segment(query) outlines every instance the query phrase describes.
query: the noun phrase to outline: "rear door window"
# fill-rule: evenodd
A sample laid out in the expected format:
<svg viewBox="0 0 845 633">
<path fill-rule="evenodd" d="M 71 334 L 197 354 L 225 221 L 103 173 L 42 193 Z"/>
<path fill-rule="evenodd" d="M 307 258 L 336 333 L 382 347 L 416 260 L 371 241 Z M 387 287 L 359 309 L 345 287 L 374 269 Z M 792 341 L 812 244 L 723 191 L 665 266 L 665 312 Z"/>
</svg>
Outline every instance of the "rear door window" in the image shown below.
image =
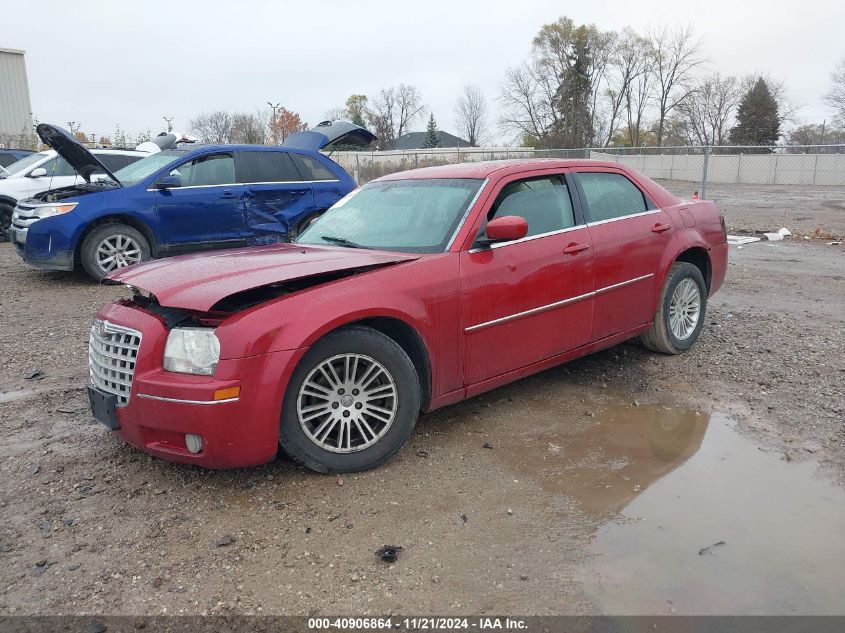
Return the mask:
<svg viewBox="0 0 845 633">
<path fill-rule="evenodd" d="M 338 177 L 329 169 L 317 160 L 308 156 L 296 154 L 291 155 L 304 179 L 314 181 L 319 181 L 338 180 Z"/>
<path fill-rule="evenodd" d="M 47 171 L 46 177 L 54 177 L 75 176 L 76 172 L 64 158 L 58 156 L 39 166 Z"/>
<path fill-rule="evenodd" d="M 591 222 L 607 220 L 644 212 L 649 209 L 644 195 L 638 187 L 626 177 L 620 174 L 607 172 L 577 172 L 576 174 L 585 196 Z"/>
<path fill-rule="evenodd" d="M 235 184 L 235 170 L 233 154 L 213 154 L 198 157 L 183 164 L 169 173 L 180 176 L 183 187 L 190 187 Z"/>
<path fill-rule="evenodd" d="M 286 152 L 272 151 L 242 151 L 237 153 L 237 183 L 271 183 L 294 182 L 303 180 L 292 159 Z"/>
</svg>

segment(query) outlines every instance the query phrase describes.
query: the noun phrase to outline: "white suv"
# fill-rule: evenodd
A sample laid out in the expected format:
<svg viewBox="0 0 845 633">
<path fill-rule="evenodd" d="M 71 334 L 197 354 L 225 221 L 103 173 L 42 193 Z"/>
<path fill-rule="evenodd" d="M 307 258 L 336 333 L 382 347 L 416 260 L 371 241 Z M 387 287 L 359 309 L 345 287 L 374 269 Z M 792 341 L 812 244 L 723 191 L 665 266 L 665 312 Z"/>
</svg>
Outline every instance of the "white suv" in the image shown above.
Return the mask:
<svg viewBox="0 0 845 633">
<path fill-rule="evenodd" d="M 13 210 L 19 200 L 27 199 L 43 191 L 74 185 L 84 182 L 83 178 L 77 174 L 69 164 L 52 149 L 32 154 L 4 168 L 0 168 L 0 241 L 6 241 Z M 112 173 L 148 155 L 147 152 L 132 150 L 104 149 L 89 149 Z"/>
</svg>

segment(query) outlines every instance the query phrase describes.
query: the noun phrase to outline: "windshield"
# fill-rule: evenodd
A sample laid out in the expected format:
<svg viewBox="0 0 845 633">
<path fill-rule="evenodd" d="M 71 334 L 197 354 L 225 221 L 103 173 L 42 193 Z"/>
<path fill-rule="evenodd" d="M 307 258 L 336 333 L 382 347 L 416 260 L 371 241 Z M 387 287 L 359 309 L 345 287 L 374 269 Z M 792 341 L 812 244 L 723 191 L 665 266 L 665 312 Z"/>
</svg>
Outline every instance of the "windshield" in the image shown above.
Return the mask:
<svg viewBox="0 0 845 633">
<path fill-rule="evenodd" d="M 136 184 L 184 155 L 184 150 L 169 150 L 152 154 L 114 172 L 115 177 L 125 186 Z"/>
<path fill-rule="evenodd" d="M 296 239 L 297 243 L 342 245 L 405 252 L 433 253 L 443 252 L 483 181 L 476 179 L 413 179 L 371 183 L 355 191 L 337 203 L 313 223 Z"/>
<path fill-rule="evenodd" d="M 5 171 L 10 175 L 17 175 L 27 170 L 32 166 L 49 156 L 47 153 L 36 153 L 27 156 L 5 167 Z"/>
</svg>

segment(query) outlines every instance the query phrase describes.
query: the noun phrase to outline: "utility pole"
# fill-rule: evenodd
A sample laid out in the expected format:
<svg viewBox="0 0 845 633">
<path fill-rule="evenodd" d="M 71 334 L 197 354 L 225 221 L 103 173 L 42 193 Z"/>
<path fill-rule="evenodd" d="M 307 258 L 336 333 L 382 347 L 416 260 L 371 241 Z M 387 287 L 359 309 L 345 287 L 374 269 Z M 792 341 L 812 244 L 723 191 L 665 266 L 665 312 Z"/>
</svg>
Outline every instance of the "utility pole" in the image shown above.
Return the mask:
<svg viewBox="0 0 845 633">
<path fill-rule="evenodd" d="M 167 128 L 166 130 L 168 133 L 172 131 L 172 121 L 173 121 L 175 117 L 171 117 L 163 116 L 162 118 L 165 120 Z"/>
<path fill-rule="evenodd" d="M 280 103 L 273 104 L 272 102 L 268 101 L 267 104 L 271 107 L 272 111 L 272 116 L 270 124 L 270 129 L 272 136 L 274 144 L 278 144 L 277 138 L 275 130 L 276 116 L 277 111 L 281 105 Z"/>
</svg>

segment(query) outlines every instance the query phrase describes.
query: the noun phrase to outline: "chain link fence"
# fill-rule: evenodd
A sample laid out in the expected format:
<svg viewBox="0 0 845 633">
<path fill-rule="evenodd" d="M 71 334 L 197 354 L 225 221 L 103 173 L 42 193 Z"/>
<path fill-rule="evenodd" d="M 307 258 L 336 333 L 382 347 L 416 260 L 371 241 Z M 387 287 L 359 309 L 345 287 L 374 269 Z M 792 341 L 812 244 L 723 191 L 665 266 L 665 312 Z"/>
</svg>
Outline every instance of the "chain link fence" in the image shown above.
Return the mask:
<svg viewBox="0 0 845 633">
<path fill-rule="evenodd" d="M 625 164 L 656 180 L 697 183 L 704 198 L 708 184 L 792 185 L 845 186 L 845 145 L 806 145 L 802 146 L 696 146 L 649 148 L 625 148 L 541 149 L 496 147 L 478 148 L 446 148 L 361 152 L 352 151 L 336 152 L 330 155 L 362 184 L 384 175 L 415 168 L 481 161 L 535 158 L 566 158 L 603 160 Z"/>
</svg>

